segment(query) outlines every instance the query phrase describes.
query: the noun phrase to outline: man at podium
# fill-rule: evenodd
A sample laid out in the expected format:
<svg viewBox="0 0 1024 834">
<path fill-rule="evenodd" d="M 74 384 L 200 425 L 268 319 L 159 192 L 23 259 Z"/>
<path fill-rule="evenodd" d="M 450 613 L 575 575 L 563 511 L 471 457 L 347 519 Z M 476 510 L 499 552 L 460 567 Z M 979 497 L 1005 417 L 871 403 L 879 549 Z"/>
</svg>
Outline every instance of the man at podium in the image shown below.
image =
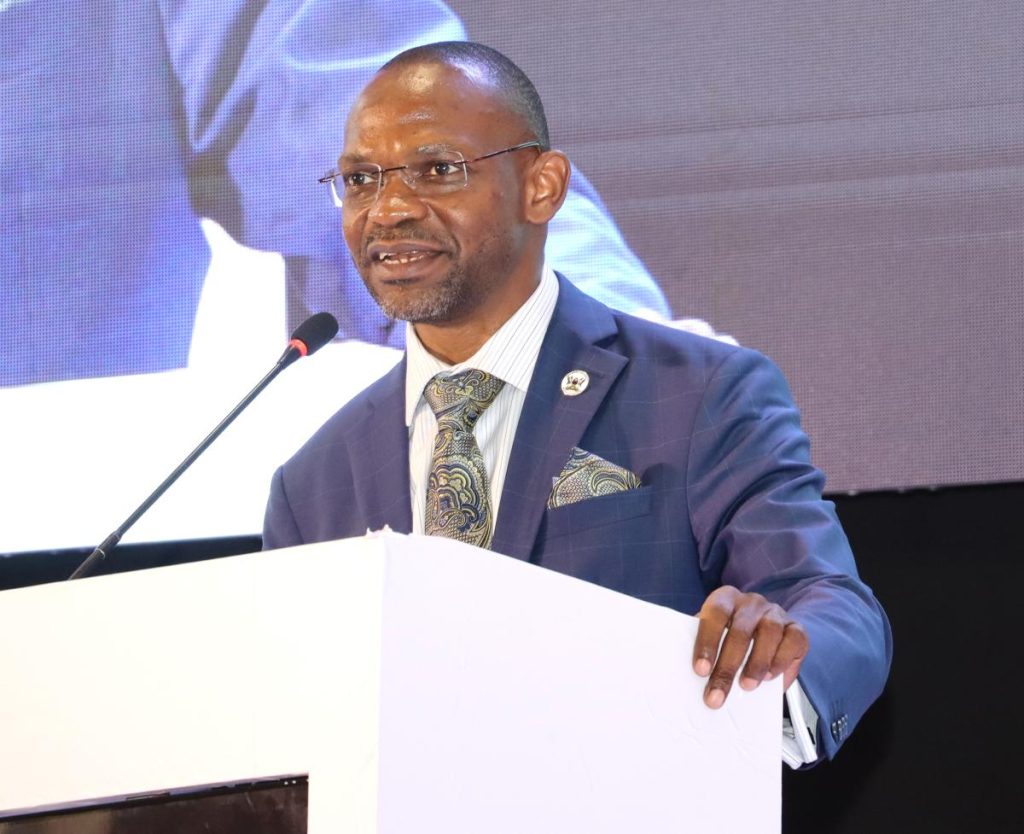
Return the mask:
<svg viewBox="0 0 1024 834">
<path fill-rule="evenodd" d="M 406 353 L 398 366 L 343 407 L 274 476 L 265 520 L 264 547 L 274 548 L 355 536 L 386 525 L 397 532 L 448 536 L 701 617 L 692 664 L 708 681 L 704 700 L 711 709 L 722 706 L 735 680 L 748 689 L 782 675 L 793 722 L 785 759 L 794 766 L 833 756 L 885 684 L 891 655 L 891 633 L 882 608 L 861 579 L 832 505 L 822 499 L 823 475 L 811 465 L 807 439 L 783 376 L 759 353 L 620 314 L 580 292 L 543 259 L 547 226 L 565 199 L 571 169 L 567 156 L 551 147 L 543 109 L 533 85 L 507 57 L 479 44 L 459 42 L 416 47 L 393 58 L 367 85 L 350 112 L 338 167 L 322 180 L 340 211 L 345 239 L 367 289 L 389 317 L 406 321 Z"/>
</svg>

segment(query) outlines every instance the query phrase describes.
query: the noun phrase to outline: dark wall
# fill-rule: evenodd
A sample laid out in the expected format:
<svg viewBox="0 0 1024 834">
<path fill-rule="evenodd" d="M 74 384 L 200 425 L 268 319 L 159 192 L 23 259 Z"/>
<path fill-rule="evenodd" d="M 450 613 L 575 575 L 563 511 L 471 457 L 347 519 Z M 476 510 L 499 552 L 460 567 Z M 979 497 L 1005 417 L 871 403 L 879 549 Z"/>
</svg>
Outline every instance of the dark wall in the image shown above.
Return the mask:
<svg viewBox="0 0 1024 834">
<path fill-rule="evenodd" d="M 890 685 L 833 762 L 802 773 L 784 772 L 784 830 L 789 834 L 801 832 L 1015 832 L 1024 830 L 1024 815 L 1019 808 L 1019 766 L 1016 759 L 1024 737 L 1019 711 L 1020 689 L 1014 685 L 1020 655 L 1020 590 L 1024 585 L 1024 483 L 1010 485 L 836 497 L 839 512 L 856 551 L 861 572 L 885 605 L 894 627 L 895 653 Z M 188 542 L 127 546 L 113 552 L 109 569 L 122 570 L 243 553 L 259 548 L 256 536 Z M 0 557 L 0 589 L 57 580 L 69 574 L 87 550 Z"/>
<path fill-rule="evenodd" d="M 837 499 L 840 515 L 854 545 L 861 572 L 888 610 L 894 633 L 894 660 L 888 689 L 832 763 L 804 773 L 786 773 L 784 780 L 785 832 L 1015 832 L 1024 831 L 1024 812 L 1020 807 L 1019 756 L 1024 736 L 1019 704 L 1020 594 L 1024 579 L 1024 484 L 925 492 L 872 494 Z"/>
</svg>

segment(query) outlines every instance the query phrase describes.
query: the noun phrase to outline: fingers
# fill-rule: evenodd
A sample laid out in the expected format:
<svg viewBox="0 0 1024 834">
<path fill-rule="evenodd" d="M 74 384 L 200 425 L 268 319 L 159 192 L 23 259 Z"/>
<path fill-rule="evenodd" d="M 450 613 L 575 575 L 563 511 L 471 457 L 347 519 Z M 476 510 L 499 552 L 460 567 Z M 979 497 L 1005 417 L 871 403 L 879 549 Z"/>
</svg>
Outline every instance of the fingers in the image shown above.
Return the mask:
<svg viewBox="0 0 1024 834">
<path fill-rule="evenodd" d="M 782 679 L 782 689 L 787 690 L 800 673 L 800 664 L 804 662 L 804 659 L 807 655 L 807 650 L 811 647 L 804 629 L 794 622 L 792 627 L 800 632 L 801 639 L 803 640 L 804 650 L 789 665 L 785 667 L 784 674 L 785 675 Z"/>
<path fill-rule="evenodd" d="M 731 586 L 724 586 L 717 589 L 708 596 L 698 615 L 699 619 L 698 632 L 694 647 L 693 663 L 695 672 L 702 677 L 708 676 L 713 669 L 724 630 L 730 623 L 739 591 Z"/>
<path fill-rule="evenodd" d="M 770 604 L 758 595 L 738 594 L 726 635 L 723 641 L 714 667 L 710 674 L 704 697 L 705 703 L 712 708 L 718 708 L 722 706 L 747 655 L 747 651 L 759 625 Z M 775 656 L 770 646 L 770 657 Z"/>
<path fill-rule="evenodd" d="M 693 667 L 697 674 L 709 678 L 703 699 L 709 707 L 717 709 L 724 703 L 741 667 L 740 686 L 746 690 L 753 690 L 763 681 L 784 675 L 784 686 L 788 687 L 798 675 L 800 665 L 809 648 L 809 642 L 803 628 L 789 617 L 785 610 L 756 593 L 745 594 L 730 586 L 723 586 L 709 596 L 699 614 L 698 634 L 694 647 Z"/>
<path fill-rule="evenodd" d="M 779 605 L 770 604 L 763 613 L 760 620 L 756 625 L 752 636 L 754 643 L 740 680 L 740 686 L 747 691 L 755 689 L 762 681 L 772 679 L 786 667 L 778 668 L 779 651 L 785 641 L 785 633 L 787 626 L 786 612 Z"/>
</svg>

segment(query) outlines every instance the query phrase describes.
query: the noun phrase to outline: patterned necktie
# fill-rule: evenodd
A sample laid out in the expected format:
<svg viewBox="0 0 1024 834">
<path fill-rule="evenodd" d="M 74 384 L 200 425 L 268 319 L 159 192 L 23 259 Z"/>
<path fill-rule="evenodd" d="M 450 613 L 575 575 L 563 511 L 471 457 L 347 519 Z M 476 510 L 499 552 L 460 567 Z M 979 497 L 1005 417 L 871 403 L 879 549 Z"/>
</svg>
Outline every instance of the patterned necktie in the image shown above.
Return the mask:
<svg viewBox="0 0 1024 834">
<path fill-rule="evenodd" d="M 477 420 L 492 402 L 505 384 L 502 380 L 479 370 L 469 369 L 451 376 L 438 374 L 424 388 L 424 397 L 435 413 L 438 424 L 426 494 L 425 529 L 426 534 L 452 538 L 483 548 L 489 547 L 493 530 L 488 478 L 481 452 L 473 432 Z"/>
</svg>

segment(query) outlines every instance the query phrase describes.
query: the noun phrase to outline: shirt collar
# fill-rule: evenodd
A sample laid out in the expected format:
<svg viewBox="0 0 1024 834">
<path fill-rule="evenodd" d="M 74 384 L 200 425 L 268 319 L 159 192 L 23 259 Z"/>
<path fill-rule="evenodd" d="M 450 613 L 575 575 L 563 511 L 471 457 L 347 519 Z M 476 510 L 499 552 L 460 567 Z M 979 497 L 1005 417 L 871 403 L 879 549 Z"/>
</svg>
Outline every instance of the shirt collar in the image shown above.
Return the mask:
<svg viewBox="0 0 1024 834">
<path fill-rule="evenodd" d="M 411 323 L 406 323 L 406 358 L 405 411 L 406 425 L 411 426 L 416 408 L 422 399 L 422 392 L 429 380 L 442 371 L 456 372 L 468 368 L 474 368 L 494 375 L 506 383 L 525 392 L 528 387 L 540 350 L 558 298 L 558 281 L 552 269 L 545 263 L 539 285 L 522 306 L 487 340 L 472 357 L 456 365 L 448 365 L 430 354 L 419 340 Z"/>
</svg>

